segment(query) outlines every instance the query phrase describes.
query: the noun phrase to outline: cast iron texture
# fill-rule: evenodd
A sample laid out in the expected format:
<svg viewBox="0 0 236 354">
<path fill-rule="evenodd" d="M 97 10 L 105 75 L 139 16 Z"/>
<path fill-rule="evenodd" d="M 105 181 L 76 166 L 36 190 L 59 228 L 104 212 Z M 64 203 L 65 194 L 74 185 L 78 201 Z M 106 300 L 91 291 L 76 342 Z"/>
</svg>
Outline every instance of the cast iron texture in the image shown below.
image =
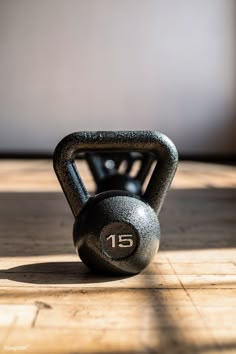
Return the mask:
<svg viewBox="0 0 236 354">
<path fill-rule="evenodd" d="M 140 272 L 151 260 L 158 249 L 160 232 L 159 222 L 157 217 L 176 170 L 178 162 L 178 155 L 174 144 L 162 133 L 148 131 L 123 131 L 119 132 L 83 132 L 73 133 L 64 138 L 57 146 L 54 153 L 54 168 L 60 183 L 75 217 L 74 234 L 74 243 L 81 258 L 90 268 L 100 271 L 116 274 L 134 274 Z M 158 162 L 154 170 L 146 190 L 141 198 L 128 192 L 114 191 L 101 193 L 93 197 L 89 195 L 76 168 L 74 160 L 76 152 L 110 152 L 110 153 L 131 151 L 144 152 L 149 152 L 155 155 Z M 117 238 L 119 242 L 115 243 Z"/>
<path fill-rule="evenodd" d="M 142 201 L 136 196 L 124 191 L 107 191 L 99 194 L 91 199 L 82 210 L 74 225 L 74 244 L 79 255 L 83 262 L 95 271 L 106 273 L 121 275 L 137 274 L 148 265 L 156 253 L 159 247 L 160 227 L 156 214 L 150 206 Z M 132 237 L 133 247 L 129 248 L 111 247 L 111 241 L 106 239 L 111 235 L 123 235 Z"/>
</svg>

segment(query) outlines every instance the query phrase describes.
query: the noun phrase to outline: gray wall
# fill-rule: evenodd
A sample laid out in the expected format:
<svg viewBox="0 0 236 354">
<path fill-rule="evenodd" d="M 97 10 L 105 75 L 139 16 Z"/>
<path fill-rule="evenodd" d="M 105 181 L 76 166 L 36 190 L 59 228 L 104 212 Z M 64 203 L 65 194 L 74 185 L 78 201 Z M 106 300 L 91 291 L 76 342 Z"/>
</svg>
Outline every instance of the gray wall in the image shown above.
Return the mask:
<svg viewBox="0 0 236 354">
<path fill-rule="evenodd" d="M 236 69 L 235 52 L 235 2 L 231 0 L 72 0 L 0 0 L 0 152 L 50 152 L 61 137 L 75 130 L 143 129 L 155 129 L 164 132 L 175 141 L 181 152 L 188 154 L 236 153 L 235 124 L 235 105 L 234 101 Z"/>
</svg>

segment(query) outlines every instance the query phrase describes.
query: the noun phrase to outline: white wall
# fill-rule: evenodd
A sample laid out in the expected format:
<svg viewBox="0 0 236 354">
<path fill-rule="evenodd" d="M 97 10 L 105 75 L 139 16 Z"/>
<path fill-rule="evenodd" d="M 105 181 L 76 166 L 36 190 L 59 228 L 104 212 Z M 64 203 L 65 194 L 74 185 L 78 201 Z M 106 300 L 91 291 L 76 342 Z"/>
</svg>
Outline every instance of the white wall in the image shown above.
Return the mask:
<svg viewBox="0 0 236 354">
<path fill-rule="evenodd" d="M 51 152 L 58 140 L 68 133 L 79 130 L 154 129 L 164 132 L 174 140 L 181 152 L 191 154 L 236 153 L 236 139 L 235 106 L 234 102 L 236 69 L 235 52 L 235 2 L 230 0 L 30 0 L 0 0 L 0 152 L 15 151 Z"/>
</svg>

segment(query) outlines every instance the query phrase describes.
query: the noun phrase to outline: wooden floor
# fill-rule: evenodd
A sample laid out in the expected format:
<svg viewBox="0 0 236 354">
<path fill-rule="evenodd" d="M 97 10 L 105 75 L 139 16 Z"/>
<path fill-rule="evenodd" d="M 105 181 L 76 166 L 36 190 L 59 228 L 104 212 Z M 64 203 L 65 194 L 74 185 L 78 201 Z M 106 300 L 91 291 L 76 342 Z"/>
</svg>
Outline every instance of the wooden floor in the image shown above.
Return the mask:
<svg viewBox="0 0 236 354">
<path fill-rule="evenodd" d="M 160 216 L 162 231 L 161 248 L 152 264 L 141 275 L 125 278 L 108 278 L 94 275 L 77 259 L 72 244 L 72 230 L 73 218 L 53 172 L 50 161 L 28 161 L 0 160 L 0 353 L 19 352 L 47 354 L 105 353 L 109 354 L 126 353 L 135 354 L 146 353 L 179 354 L 204 353 L 236 353 L 236 167 L 210 164 L 182 162 Z M 84 164 L 80 163 L 79 168 L 85 179 L 88 189 L 92 190 L 93 184 Z"/>
</svg>

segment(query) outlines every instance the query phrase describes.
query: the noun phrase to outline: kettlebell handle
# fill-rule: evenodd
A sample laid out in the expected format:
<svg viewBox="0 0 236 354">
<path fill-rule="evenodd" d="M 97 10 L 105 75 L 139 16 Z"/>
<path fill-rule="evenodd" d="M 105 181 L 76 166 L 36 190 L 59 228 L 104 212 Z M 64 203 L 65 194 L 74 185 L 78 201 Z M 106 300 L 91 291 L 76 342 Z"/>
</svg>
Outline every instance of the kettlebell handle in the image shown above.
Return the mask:
<svg viewBox="0 0 236 354">
<path fill-rule="evenodd" d="M 79 174 L 75 164 L 75 153 L 82 152 L 122 152 L 127 151 L 150 152 L 156 155 L 157 163 L 145 192 L 142 197 L 156 212 L 158 216 L 165 198 L 168 191 L 178 165 L 178 153 L 176 147 L 168 137 L 161 133 L 153 131 L 95 131 L 93 132 L 76 132 L 69 135 L 62 139 L 57 146 L 54 152 L 53 159 L 54 169 L 69 204 L 75 217 L 79 214 L 81 209 L 88 200 L 90 196 Z"/>
</svg>

